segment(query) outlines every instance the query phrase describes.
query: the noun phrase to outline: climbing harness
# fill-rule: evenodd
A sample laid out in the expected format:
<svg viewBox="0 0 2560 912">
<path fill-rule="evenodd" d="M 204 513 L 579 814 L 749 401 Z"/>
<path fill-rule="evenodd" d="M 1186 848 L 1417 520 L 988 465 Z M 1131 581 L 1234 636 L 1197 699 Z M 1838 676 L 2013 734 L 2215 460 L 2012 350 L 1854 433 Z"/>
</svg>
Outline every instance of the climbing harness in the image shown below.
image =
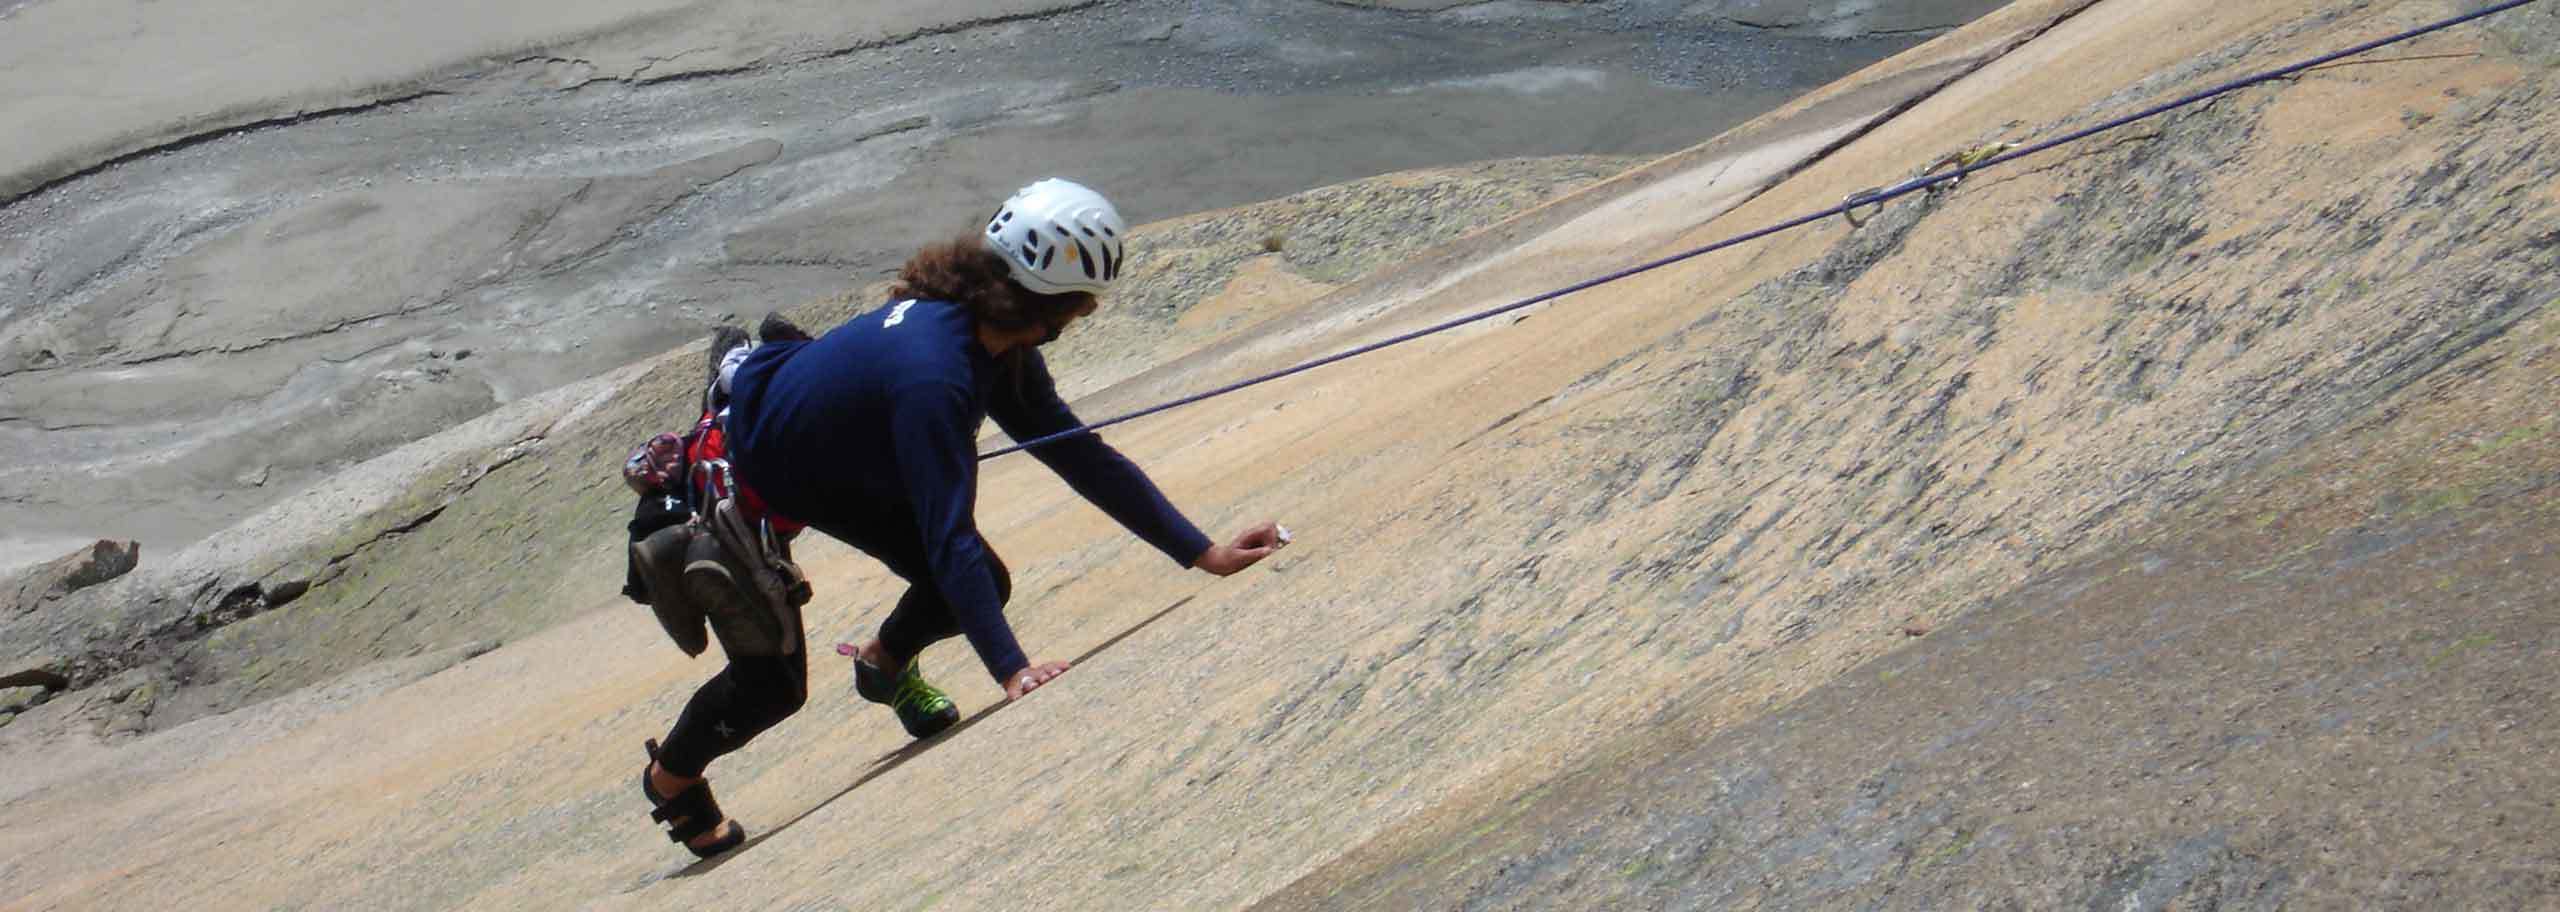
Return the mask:
<svg viewBox="0 0 2560 912">
<path fill-rule="evenodd" d="M 1515 311 L 1842 214 L 1856 206 L 1875 205 L 1941 184 L 1957 181 L 1971 173 L 2071 143 L 2261 83 L 2286 78 L 2303 71 L 2533 3 L 2540 0 L 2509 0 L 2280 68 L 2243 77 L 2048 140 L 2016 148 L 1947 169 L 1922 174 L 1831 207 L 1682 252 L 1676 253 L 1515 301 L 1113 417 L 1004 447 L 981 455 L 981 461 L 1084 434 L 1252 387 Z"/>
</svg>

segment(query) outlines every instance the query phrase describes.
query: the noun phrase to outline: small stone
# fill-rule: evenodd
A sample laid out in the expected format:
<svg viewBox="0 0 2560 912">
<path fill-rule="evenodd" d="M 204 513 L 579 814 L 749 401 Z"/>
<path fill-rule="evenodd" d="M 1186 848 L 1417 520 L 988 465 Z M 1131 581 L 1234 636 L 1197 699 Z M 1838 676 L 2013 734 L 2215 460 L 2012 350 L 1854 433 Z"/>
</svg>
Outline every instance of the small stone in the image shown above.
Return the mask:
<svg viewBox="0 0 2560 912">
<path fill-rule="evenodd" d="M 0 688 L 0 712 L 20 712 L 36 704 L 48 692 L 46 688 L 39 686 Z"/>
<path fill-rule="evenodd" d="M 110 702 L 121 703 L 143 690 L 146 681 L 138 668 L 118 675 L 104 683 L 101 694 Z"/>
<path fill-rule="evenodd" d="M 118 714 L 101 729 L 101 735 L 108 736 L 137 735 L 144 731 L 146 714 L 138 711 L 129 711 Z"/>
<path fill-rule="evenodd" d="M 285 605 L 299 598 L 309 590 L 312 584 L 310 580 L 289 580 L 266 591 L 263 597 L 266 605 L 271 608 Z"/>
<path fill-rule="evenodd" d="M 120 702 L 136 713 L 146 713 L 154 706 L 159 695 L 158 681 L 144 681 Z"/>
<path fill-rule="evenodd" d="M 0 611 L 13 606 L 16 611 L 28 611 L 79 590 L 115 579 L 133 570 L 139 563 L 139 544 L 131 541 L 101 540 L 89 547 L 27 570 L 17 576 L 14 584 L 0 581 Z"/>
</svg>

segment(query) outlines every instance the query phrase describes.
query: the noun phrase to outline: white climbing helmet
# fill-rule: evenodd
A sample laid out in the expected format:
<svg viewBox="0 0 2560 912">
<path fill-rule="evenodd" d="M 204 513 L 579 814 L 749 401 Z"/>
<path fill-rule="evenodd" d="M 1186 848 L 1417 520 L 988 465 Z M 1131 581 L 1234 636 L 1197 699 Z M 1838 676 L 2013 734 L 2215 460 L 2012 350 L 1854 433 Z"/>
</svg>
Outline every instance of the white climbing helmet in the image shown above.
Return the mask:
<svg viewBox="0 0 2560 912">
<path fill-rule="evenodd" d="M 981 240 L 1008 261 L 1013 280 L 1037 293 L 1102 292 L 1124 268 L 1126 225 L 1109 201 L 1094 190 L 1069 180 L 1050 178 L 1031 183 L 1006 200 L 988 223 Z"/>
</svg>

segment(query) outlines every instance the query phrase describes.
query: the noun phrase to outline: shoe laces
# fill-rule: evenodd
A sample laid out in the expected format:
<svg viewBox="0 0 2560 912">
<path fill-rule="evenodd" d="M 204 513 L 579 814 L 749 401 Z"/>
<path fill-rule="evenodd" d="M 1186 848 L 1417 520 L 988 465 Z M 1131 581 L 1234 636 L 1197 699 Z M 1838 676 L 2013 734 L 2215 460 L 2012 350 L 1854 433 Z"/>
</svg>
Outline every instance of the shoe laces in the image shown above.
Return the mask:
<svg viewBox="0 0 2560 912">
<path fill-rule="evenodd" d="M 912 661 L 908 668 L 898 679 L 891 701 L 894 708 L 925 713 L 938 712 L 950 705 L 950 701 L 944 693 L 924 680 Z"/>
</svg>

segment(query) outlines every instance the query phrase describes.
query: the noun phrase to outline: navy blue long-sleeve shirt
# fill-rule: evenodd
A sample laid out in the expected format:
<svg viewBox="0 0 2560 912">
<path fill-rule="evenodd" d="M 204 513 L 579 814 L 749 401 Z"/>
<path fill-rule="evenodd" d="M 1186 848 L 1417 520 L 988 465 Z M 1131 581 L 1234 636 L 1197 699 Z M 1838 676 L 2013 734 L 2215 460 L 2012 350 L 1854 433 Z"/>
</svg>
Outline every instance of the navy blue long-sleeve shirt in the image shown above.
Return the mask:
<svg viewBox="0 0 2560 912">
<path fill-rule="evenodd" d="M 900 511 L 913 515 L 935 586 L 989 672 L 1001 683 L 1029 664 L 1004 617 L 992 567 L 973 520 L 978 468 L 974 438 L 988 416 L 1015 440 L 1029 440 L 1081 425 L 1061 399 L 1037 350 L 1024 350 L 1012 371 L 984 350 L 965 311 L 944 301 L 903 301 L 853 318 L 814 341 L 770 344 L 757 348 L 735 375 L 726 432 L 737 475 L 776 511 L 819 526 Z M 1181 565 L 1188 566 L 1211 545 L 1207 537 L 1175 508 L 1139 468 L 1093 433 L 1040 446 L 1030 451 L 1081 496 Z"/>
</svg>

